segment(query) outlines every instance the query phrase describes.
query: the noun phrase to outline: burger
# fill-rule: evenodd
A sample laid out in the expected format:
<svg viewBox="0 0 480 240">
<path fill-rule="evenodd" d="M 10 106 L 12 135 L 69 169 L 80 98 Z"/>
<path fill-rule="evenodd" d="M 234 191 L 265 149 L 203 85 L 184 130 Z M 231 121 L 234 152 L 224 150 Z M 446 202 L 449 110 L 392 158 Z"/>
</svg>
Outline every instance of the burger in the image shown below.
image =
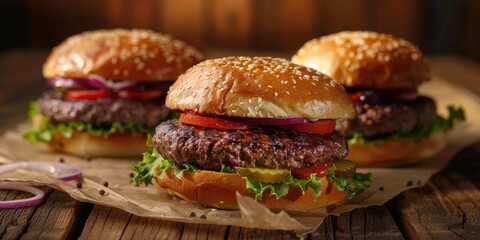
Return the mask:
<svg viewBox="0 0 480 240">
<path fill-rule="evenodd" d="M 336 121 L 353 118 L 355 114 L 354 108 L 342 86 L 327 76 L 313 69 L 294 64 L 284 59 L 264 57 L 229 57 L 205 61 L 191 68 L 181 75 L 169 91 L 166 100 L 167 108 L 181 113 L 179 119 L 166 121 L 158 125 L 152 139 L 153 153 L 145 153 L 142 163 L 131 166 L 137 174 L 130 181 L 136 184 L 149 184 L 154 180 L 169 193 L 194 202 L 218 208 L 237 209 L 236 192 L 253 198 L 272 209 L 304 210 L 321 207 L 337 203 L 347 198 L 351 198 L 363 191 L 368 185 L 370 174 L 356 173 L 356 164 L 342 159 L 349 153 L 346 141 L 342 134 L 334 130 Z"/>
<path fill-rule="evenodd" d="M 355 105 L 357 115 L 355 119 L 345 121 L 337 125 L 338 130 L 347 136 L 350 149 L 350 153 L 347 158 L 357 163 L 361 166 L 381 165 L 385 166 L 400 165 L 415 162 L 433 155 L 442 149 L 448 141 L 447 132 L 459 120 L 464 120 L 464 115 L 461 108 L 449 107 L 449 115 L 446 119 L 436 114 L 436 103 L 431 98 L 419 94 L 417 90 L 418 86 L 432 77 L 429 67 L 418 47 L 408 41 L 391 35 L 372 32 L 341 32 L 309 41 L 293 56 L 292 61 L 296 63 L 311 67 L 328 75 L 343 85 L 346 89 Z"/>
<path fill-rule="evenodd" d="M 201 61 L 202 57 L 194 48 L 170 36 L 146 30 L 135 30 L 116 29 L 86 32 L 69 38 L 53 49 L 43 66 L 43 74 L 52 89 L 43 93 L 37 101 L 31 104 L 30 114 L 34 127 L 22 135 L 32 143 L 45 142 L 52 148 L 59 151 L 89 157 L 103 156 L 112 157 L 124 157 L 137 156 L 144 152 L 148 133 L 153 132 L 155 127 L 169 116 L 169 111 L 164 105 L 165 97 L 169 87 L 179 75 L 195 64 Z"/>
</svg>

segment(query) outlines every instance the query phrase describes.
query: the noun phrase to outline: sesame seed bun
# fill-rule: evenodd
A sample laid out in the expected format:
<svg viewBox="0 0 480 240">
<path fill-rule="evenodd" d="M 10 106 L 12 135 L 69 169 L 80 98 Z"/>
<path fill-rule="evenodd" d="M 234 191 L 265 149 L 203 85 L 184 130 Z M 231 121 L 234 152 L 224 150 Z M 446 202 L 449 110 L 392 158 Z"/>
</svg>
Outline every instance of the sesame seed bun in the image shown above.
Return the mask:
<svg viewBox="0 0 480 240">
<path fill-rule="evenodd" d="M 183 72 L 195 64 L 201 61 L 202 57 L 198 51 L 183 42 L 168 35 L 158 33 L 148 30 L 137 29 L 133 30 L 119 29 L 112 30 L 101 30 L 86 32 L 70 37 L 53 49 L 43 66 L 43 74 L 46 78 L 57 77 L 85 79 L 100 76 L 107 80 L 152 81 L 173 81 Z"/>
<path fill-rule="evenodd" d="M 428 139 L 426 139 L 419 143 L 415 143 L 410 139 L 395 140 L 391 139 L 384 141 L 379 141 L 368 144 L 364 144 L 359 142 L 348 145 L 350 150 L 346 159 L 356 162 L 360 166 L 375 166 L 388 167 L 406 165 L 415 163 L 434 155 L 446 146 L 448 139 L 448 132 L 437 132 L 430 135 Z"/>
<path fill-rule="evenodd" d="M 353 32 L 342 32 L 314 39 L 304 44 L 292 58 L 293 62 L 314 68 L 330 76 L 348 88 L 395 89 L 416 89 L 419 84 L 430 79 L 431 73 L 428 65 L 424 59 L 421 51 L 413 44 L 403 39 L 391 35 L 373 32 L 364 32 L 357 31 Z"/>
<path fill-rule="evenodd" d="M 172 169 L 168 169 L 163 179 L 155 173 L 155 179 L 158 184 L 168 192 L 181 198 L 198 203 L 213 207 L 225 209 L 238 209 L 238 205 L 236 199 L 236 192 L 254 199 L 254 195 L 247 190 L 245 180 L 238 174 L 224 173 L 200 170 L 195 172 L 184 172 L 181 180 L 175 176 Z M 290 188 L 289 193 L 285 196 L 277 200 L 275 196 L 271 196 L 267 193 L 258 201 L 270 209 L 297 210 L 307 210 L 332 205 L 340 202 L 344 200 L 347 194 L 346 192 L 340 192 L 336 190 L 335 183 L 329 183 L 325 176 L 321 180 L 321 195 L 315 199 L 312 190 L 308 188 L 303 196 L 299 188 Z"/>
<path fill-rule="evenodd" d="M 193 111 L 201 114 L 234 117 L 271 118 L 293 118 L 297 117 L 306 118 L 315 121 L 321 119 L 350 119 L 355 117 L 354 107 L 342 86 L 326 75 L 313 69 L 292 63 L 284 59 L 265 57 L 229 57 L 204 61 L 183 73 L 170 89 L 166 99 L 166 106 L 172 110 L 185 111 Z"/>
</svg>

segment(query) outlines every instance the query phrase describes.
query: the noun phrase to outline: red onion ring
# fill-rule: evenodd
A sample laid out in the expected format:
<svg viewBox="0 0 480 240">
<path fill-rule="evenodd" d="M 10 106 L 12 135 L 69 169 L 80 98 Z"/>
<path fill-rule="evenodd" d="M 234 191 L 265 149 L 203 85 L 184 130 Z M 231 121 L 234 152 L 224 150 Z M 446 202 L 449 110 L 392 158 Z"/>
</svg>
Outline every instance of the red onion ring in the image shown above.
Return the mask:
<svg viewBox="0 0 480 240">
<path fill-rule="evenodd" d="M 62 164 L 49 163 L 41 162 L 15 162 L 0 166 L 0 173 L 9 172 L 18 169 L 40 170 L 48 172 L 52 176 L 64 181 L 68 181 L 80 179 L 82 177 L 80 168 L 73 166 Z"/>
<path fill-rule="evenodd" d="M 35 196 L 29 198 L 23 199 L 4 201 L 0 201 L 0 208 L 13 208 L 33 206 L 40 204 L 44 201 L 45 195 L 43 191 L 38 188 L 30 186 L 26 183 L 18 182 L 0 182 L 0 189 L 16 190 L 20 191 L 29 192 Z"/>
<path fill-rule="evenodd" d="M 261 125 L 283 125 L 298 124 L 305 123 L 308 121 L 304 118 L 241 118 L 242 121 L 254 123 Z"/>
<path fill-rule="evenodd" d="M 10 172 L 19 169 L 25 169 L 46 171 L 52 176 L 61 180 L 66 181 L 76 180 L 82 178 L 81 169 L 77 167 L 63 164 L 58 164 L 42 162 L 15 162 L 0 166 L 0 173 Z M 35 195 L 35 196 L 31 198 L 18 200 L 8 201 L 0 201 L 0 208 L 10 208 L 30 206 L 36 205 L 41 203 L 44 199 L 44 195 L 43 191 L 35 187 L 30 186 L 26 183 L 6 182 L 0 182 L 0 189 L 9 189 L 29 192 Z"/>
<path fill-rule="evenodd" d="M 89 85 L 92 87 L 100 89 L 105 89 L 120 90 L 131 87 L 138 84 L 137 82 L 129 81 L 128 80 L 122 81 L 110 81 L 106 80 L 102 77 L 97 75 L 93 75 L 92 77 L 87 80 Z"/>
<path fill-rule="evenodd" d="M 47 79 L 47 84 L 55 88 L 62 88 L 75 89 L 79 89 L 88 87 L 88 84 L 84 81 L 86 80 L 82 80 L 70 78 L 66 78 L 54 77 L 56 78 L 51 78 Z"/>
</svg>

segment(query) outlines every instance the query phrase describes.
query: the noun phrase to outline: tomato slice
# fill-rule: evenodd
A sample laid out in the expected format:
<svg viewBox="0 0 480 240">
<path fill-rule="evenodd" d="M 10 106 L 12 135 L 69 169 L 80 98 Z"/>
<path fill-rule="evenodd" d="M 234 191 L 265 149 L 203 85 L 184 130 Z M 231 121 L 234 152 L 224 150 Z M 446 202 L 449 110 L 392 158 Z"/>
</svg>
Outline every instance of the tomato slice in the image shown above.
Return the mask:
<svg viewBox="0 0 480 240">
<path fill-rule="evenodd" d="M 333 132 L 335 129 L 335 121 L 333 120 L 322 120 L 315 122 L 311 123 L 295 124 L 276 126 L 277 127 L 282 129 L 291 130 L 299 132 L 313 133 L 316 134 L 324 134 Z"/>
<path fill-rule="evenodd" d="M 66 92 L 66 99 L 71 100 L 92 100 L 104 98 L 108 98 L 112 96 L 112 92 L 105 90 L 72 90 Z"/>
<path fill-rule="evenodd" d="M 223 129 L 228 130 L 245 129 L 249 129 L 255 126 L 252 124 L 241 122 L 224 119 L 218 118 L 192 114 L 186 113 L 181 113 L 179 118 L 180 122 L 187 124 L 204 127 L 208 128 Z"/>
<path fill-rule="evenodd" d="M 121 98 L 130 99 L 152 99 L 162 97 L 165 93 L 165 91 L 160 89 L 153 89 L 151 90 L 123 90 L 118 92 L 118 96 Z"/>
<path fill-rule="evenodd" d="M 298 179 L 306 179 L 310 178 L 311 174 L 315 174 L 318 177 L 324 177 L 327 173 L 328 169 L 332 166 L 333 162 L 325 162 L 327 163 L 323 163 L 313 166 L 306 167 L 292 170 L 291 171 L 292 176 Z"/>
</svg>

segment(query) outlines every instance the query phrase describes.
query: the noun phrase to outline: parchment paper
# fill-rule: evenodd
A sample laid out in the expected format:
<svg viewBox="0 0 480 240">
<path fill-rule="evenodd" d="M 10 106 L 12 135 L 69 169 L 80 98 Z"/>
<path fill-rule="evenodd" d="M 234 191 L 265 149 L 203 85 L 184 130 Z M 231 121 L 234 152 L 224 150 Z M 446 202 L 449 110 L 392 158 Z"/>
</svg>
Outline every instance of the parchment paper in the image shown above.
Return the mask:
<svg viewBox="0 0 480 240">
<path fill-rule="evenodd" d="M 446 166 L 451 158 L 462 148 L 479 140 L 480 136 L 480 98 L 467 90 L 436 77 L 433 80 L 421 86 L 420 92 L 432 97 L 437 101 L 439 113 L 445 114 L 447 104 L 462 105 L 467 115 L 467 122 L 460 124 L 451 132 L 448 147 L 432 158 L 419 164 L 398 168 L 369 168 L 359 169 L 360 172 L 373 172 L 373 182 L 370 188 L 353 200 L 328 208 L 318 209 L 306 212 L 273 212 L 247 197 L 237 196 L 240 209 L 236 211 L 215 209 L 188 202 L 169 195 L 157 186 L 134 186 L 129 184 L 130 163 L 140 161 L 140 159 L 118 159 L 96 158 L 89 160 L 63 154 L 51 152 L 43 146 L 38 146 L 33 147 L 20 137 L 20 132 L 28 128 L 28 124 L 21 124 L 15 129 L 4 134 L 0 139 L 0 163 L 29 160 L 34 161 L 58 162 L 62 156 L 66 164 L 81 166 L 83 173 L 82 189 L 75 188 L 76 182 L 63 182 L 40 172 L 21 170 L 0 175 L 0 181 L 27 181 L 35 185 L 46 185 L 64 191 L 77 200 L 118 208 L 139 216 L 149 217 L 191 223 L 204 223 L 268 229 L 292 230 L 300 235 L 314 231 L 322 222 L 326 215 L 337 215 L 358 208 L 373 205 L 381 205 L 406 189 L 423 186 L 433 174 Z M 103 196 L 98 193 L 102 189 L 107 192 Z M 193 218 L 188 216 L 194 211 L 197 217 Z M 106 180 L 109 184 L 108 188 L 102 185 Z M 406 186 L 409 181 L 414 184 L 410 186 Z M 207 219 L 199 218 L 203 214 Z M 381 186 L 384 190 L 380 191 Z"/>
</svg>

